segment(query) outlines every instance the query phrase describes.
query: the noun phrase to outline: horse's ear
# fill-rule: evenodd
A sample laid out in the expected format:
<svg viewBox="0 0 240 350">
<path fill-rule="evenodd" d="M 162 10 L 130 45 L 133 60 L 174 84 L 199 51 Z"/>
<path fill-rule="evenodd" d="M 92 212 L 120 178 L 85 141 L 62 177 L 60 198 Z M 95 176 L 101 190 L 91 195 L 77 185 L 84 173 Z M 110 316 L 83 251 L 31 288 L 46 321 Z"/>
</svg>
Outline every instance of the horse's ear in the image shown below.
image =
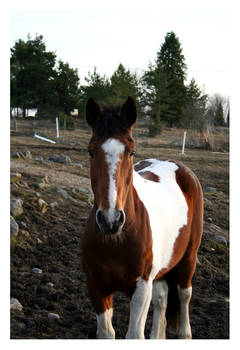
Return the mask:
<svg viewBox="0 0 240 350">
<path fill-rule="evenodd" d="M 136 123 L 137 115 L 137 111 L 136 104 L 133 98 L 129 96 L 127 100 L 122 107 L 121 114 L 122 117 L 126 122 L 129 127 L 131 127 Z"/>
<path fill-rule="evenodd" d="M 87 102 L 86 107 L 86 119 L 88 124 L 95 130 L 96 124 L 100 119 L 101 117 L 101 109 L 97 103 L 96 103 L 92 97 L 90 97 Z"/>
</svg>

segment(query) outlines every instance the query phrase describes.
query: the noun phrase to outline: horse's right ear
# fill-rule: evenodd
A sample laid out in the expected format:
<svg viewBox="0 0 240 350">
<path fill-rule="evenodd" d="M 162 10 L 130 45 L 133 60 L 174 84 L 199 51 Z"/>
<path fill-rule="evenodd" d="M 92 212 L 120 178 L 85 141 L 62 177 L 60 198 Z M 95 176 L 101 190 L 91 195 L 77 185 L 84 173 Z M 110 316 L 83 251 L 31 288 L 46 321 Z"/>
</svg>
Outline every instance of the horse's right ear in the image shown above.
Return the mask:
<svg viewBox="0 0 240 350">
<path fill-rule="evenodd" d="M 100 119 L 101 117 L 101 109 L 97 103 L 96 103 L 92 97 L 90 97 L 87 102 L 86 107 L 86 119 L 88 124 L 95 130 L 96 124 Z"/>
</svg>

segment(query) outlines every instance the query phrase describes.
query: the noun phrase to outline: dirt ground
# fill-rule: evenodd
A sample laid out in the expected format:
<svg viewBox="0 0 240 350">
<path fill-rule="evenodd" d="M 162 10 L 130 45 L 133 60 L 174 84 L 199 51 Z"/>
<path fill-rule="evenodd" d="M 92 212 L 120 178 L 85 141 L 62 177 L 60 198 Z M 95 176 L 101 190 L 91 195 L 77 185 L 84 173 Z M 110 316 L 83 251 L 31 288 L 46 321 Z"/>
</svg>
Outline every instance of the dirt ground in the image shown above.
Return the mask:
<svg viewBox="0 0 240 350">
<path fill-rule="evenodd" d="M 89 190 L 89 162 L 86 150 L 91 131 L 83 125 L 75 131 L 60 131 L 60 142 L 52 144 L 33 138 L 34 131 L 45 137 L 54 138 L 54 125 L 40 127 L 28 121 L 18 121 L 18 131 L 11 134 L 11 172 L 22 174 L 21 181 L 11 185 L 11 196 L 23 199 L 23 214 L 15 219 L 18 223 L 23 222 L 25 227 L 11 242 L 11 296 L 19 300 L 23 307 L 22 311 L 11 310 L 11 339 L 86 339 L 94 335 L 96 320 L 95 314 L 87 295 L 86 278 L 81 265 L 81 243 L 89 211 L 91 207 L 87 200 L 80 201 L 63 198 L 56 190 L 59 186 L 75 197 L 72 189 L 79 187 Z M 193 170 L 199 178 L 203 188 L 214 187 L 213 191 L 204 193 L 205 212 L 204 216 L 205 222 L 202 242 L 199 252 L 197 269 L 193 281 L 193 296 L 191 306 L 191 316 L 192 334 L 194 339 L 229 339 L 229 156 L 229 144 L 228 133 L 221 131 L 214 135 L 215 151 L 186 147 L 184 156 L 181 155 L 181 146 L 176 146 L 175 140 L 181 142 L 183 130 L 165 129 L 161 135 L 152 139 L 147 137 L 145 128 L 139 124 L 134 131 L 137 147 L 136 161 L 147 158 L 157 158 L 181 160 Z M 117 339 L 123 339 L 127 331 L 129 312 L 129 301 L 124 295 L 116 293 L 114 300 L 114 310 L 113 323 Z M 53 154 L 70 156 L 72 163 L 58 163 L 48 160 Z M 152 319 L 152 307 L 150 307 L 144 335 L 149 338 Z M 47 211 L 42 213 L 38 206 L 38 195 L 48 204 Z M 13 158 L 14 152 L 26 152 L 31 151 L 31 158 Z M 39 189 L 38 185 L 46 175 L 50 185 L 45 189 Z M 60 319 L 49 319 L 48 313 L 57 313 Z M 42 269 L 42 274 L 33 274 L 32 268 Z M 226 242 L 216 240 L 216 234 L 223 236 Z M 199 135 L 188 132 L 187 137 L 197 138 Z M 168 333 L 168 338 L 175 338 L 174 334 Z M 54 202 L 58 203 L 54 208 L 49 205 Z M 41 155 L 41 160 L 35 160 Z"/>
</svg>

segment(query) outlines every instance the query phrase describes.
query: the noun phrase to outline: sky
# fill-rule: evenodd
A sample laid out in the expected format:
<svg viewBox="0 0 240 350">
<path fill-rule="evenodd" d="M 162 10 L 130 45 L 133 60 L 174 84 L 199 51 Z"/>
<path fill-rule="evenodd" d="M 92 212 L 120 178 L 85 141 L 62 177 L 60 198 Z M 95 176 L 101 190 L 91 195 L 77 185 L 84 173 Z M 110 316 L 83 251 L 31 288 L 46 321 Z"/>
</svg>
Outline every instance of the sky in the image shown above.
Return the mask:
<svg viewBox="0 0 240 350">
<path fill-rule="evenodd" d="M 57 58 L 69 63 L 70 67 L 77 68 L 80 78 L 80 83 L 84 83 L 84 77 L 96 67 L 98 73 L 109 77 L 117 68 L 120 62 L 127 68 L 140 75 L 148 68 L 149 63 L 154 63 L 157 53 L 168 31 L 174 31 L 180 41 L 187 66 L 187 84 L 193 77 L 201 89 L 211 95 L 218 93 L 226 97 L 230 96 L 231 59 L 229 54 L 231 50 L 230 32 L 231 22 L 231 2 L 210 0 L 194 1 L 183 0 L 179 1 L 143 0 L 127 0 L 115 1 L 103 0 L 99 1 L 87 0 L 77 2 L 70 0 L 63 5 L 54 1 L 46 2 L 42 1 L 40 6 L 24 0 L 20 2 L 11 1 L 10 12 L 10 46 L 12 47 L 17 39 L 26 40 L 29 32 L 33 38 L 37 34 L 41 34 L 48 50 L 56 52 Z"/>
</svg>

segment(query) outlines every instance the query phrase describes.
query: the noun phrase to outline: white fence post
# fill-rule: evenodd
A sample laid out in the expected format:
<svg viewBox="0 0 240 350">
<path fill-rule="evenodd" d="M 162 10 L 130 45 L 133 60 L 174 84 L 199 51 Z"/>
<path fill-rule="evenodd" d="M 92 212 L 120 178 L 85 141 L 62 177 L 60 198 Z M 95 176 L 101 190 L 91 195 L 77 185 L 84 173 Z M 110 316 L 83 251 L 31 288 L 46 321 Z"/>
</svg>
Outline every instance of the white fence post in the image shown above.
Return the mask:
<svg viewBox="0 0 240 350">
<path fill-rule="evenodd" d="M 182 150 L 181 154 L 183 155 L 184 153 L 185 145 L 186 137 L 186 133 L 188 132 L 184 131 L 183 139 Z"/>
<path fill-rule="evenodd" d="M 56 138 L 59 138 L 59 130 L 58 117 L 56 117 Z"/>
</svg>

